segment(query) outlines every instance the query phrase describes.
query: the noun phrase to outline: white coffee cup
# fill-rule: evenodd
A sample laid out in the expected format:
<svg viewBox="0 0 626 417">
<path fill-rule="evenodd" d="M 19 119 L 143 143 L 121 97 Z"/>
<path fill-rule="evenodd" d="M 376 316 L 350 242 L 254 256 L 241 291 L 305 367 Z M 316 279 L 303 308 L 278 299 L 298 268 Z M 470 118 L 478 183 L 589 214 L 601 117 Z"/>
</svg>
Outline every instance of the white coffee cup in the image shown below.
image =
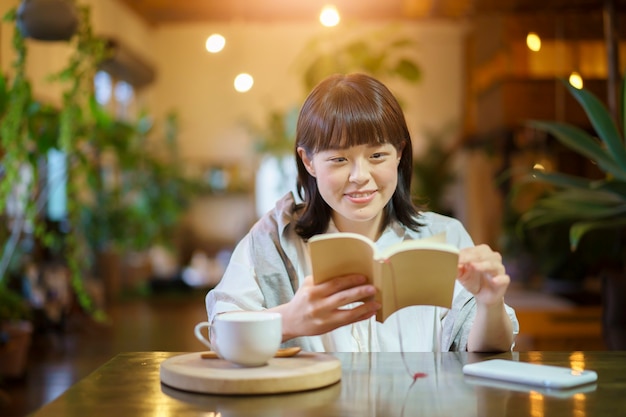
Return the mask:
<svg viewBox="0 0 626 417">
<path fill-rule="evenodd" d="M 194 331 L 196 338 L 210 349 L 216 352 L 219 357 L 241 366 L 253 367 L 267 364 L 268 360 L 274 356 L 279 348 L 282 340 L 282 319 L 280 313 L 268 312 L 238 311 L 220 314 L 215 317 L 213 323 L 207 322 L 201 322 L 196 325 Z M 207 339 L 203 334 L 201 330 L 205 327 L 209 329 Z"/>
</svg>

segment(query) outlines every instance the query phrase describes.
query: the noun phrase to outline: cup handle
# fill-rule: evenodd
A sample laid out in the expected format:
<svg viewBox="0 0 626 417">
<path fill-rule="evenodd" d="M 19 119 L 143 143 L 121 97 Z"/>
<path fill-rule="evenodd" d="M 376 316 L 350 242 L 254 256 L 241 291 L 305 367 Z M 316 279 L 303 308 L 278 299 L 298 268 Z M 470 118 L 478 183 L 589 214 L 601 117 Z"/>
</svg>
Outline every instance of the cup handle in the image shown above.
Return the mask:
<svg viewBox="0 0 626 417">
<path fill-rule="evenodd" d="M 210 339 L 205 338 L 201 331 L 205 327 L 209 328 L 209 334 L 210 334 L 210 329 L 212 325 L 211 323 L 207 321 L 208 322 L 201 322 L 196 325 L 194 329 L 194 333 L 197 339 L 207 347 L 210 349 L 212 349 L 210 338 L 210 335 L 209 338 Z"/>
</svg>

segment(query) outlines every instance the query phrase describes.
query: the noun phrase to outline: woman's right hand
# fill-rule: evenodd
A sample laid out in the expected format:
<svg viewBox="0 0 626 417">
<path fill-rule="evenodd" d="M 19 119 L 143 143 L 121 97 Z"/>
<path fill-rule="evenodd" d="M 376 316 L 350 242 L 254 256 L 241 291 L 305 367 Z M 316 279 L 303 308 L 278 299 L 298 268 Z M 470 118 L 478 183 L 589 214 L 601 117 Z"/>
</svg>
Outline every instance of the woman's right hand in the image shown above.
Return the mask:
<svg viewBox="0 0 626 417">
<path fill-rule="evenodd" d="M 283 342 L 299 336 L 310 336 L 323 334 L 343 326 L 367 319 L 373 316 L 380 307 L 379 303 L 374 300 L 376 290 L 374 286 L 367 283 L 366 277 L 359 275 L 348 275 L 334 278 L 320 284 L 314 284 L 311 276 L 306 277 L 290 302 L 271 309 L 282 314 L 283 318 Z M 352 308 L 344 308 L 347 304 L 360 303 Z"/>
</svg>

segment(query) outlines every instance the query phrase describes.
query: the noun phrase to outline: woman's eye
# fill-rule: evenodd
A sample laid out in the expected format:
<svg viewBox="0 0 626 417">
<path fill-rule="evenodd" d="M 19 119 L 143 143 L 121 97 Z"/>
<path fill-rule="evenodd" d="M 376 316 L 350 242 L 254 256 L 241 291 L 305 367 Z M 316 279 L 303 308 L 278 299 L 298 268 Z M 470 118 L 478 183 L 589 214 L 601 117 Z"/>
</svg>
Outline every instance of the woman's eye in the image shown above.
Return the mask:
<svg viewBox="0 0 626 417">
<path fill-rule="evenodd" d="M 385 154 L 381 152 L 378 152 L 371 155 L 372 160 L 373 159 L 380 159 L 384 157 L 385 155 Z"/>
<path fill-rule="evenodd" d="M 329 159 L 333 162 L 337 162 L 337 163 L 346 161 L 346 158 L 344 157 L 337 157 Z"/>
</svg>

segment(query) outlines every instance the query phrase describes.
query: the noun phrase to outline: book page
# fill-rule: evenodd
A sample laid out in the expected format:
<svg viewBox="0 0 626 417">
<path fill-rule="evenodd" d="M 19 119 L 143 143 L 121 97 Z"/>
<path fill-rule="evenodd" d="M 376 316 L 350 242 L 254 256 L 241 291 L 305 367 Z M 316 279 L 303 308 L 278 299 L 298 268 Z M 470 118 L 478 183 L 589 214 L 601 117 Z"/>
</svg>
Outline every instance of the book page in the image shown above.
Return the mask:
<svg viewBox="0 0 626 417">
<path fill-rule="evenodd" d="M 423 238 L 417 239 L 408 239 L 392 245 L 381 251 L 377 258 L 380 260 L 388 259 L 392 255 L 400 251 L 421 248 L 429 248 L 453 251 L 459 251 L 456 247 L 447 243 L 446 238 L 446 232 L 441 232 L 441 233 Z"/>
<path fill-rule="evenodd" d="M 374 248 L 367 238 L 357 234 L 345 233 L 332 233 L 334 234 L 319 235 L 309 239 L 309 251 L 311 258 L 311 266 L 315 284 L 318 284 L 332 278 L 344 275 L 355 274 L 366 275 L 372 282 L 374 273 L 374 265 L 373 261 L 374 253 Z"/>
<path fill-rule="evenodd" d="M 378 321 L 383 322 L 389 315 L 402 308 L 414 305 L 424 305 L 439 306 L 447 308 L 451 307 L 455 283 L 458 271 L 458 250 L 454 247 L 442 249 L 430 248 L 422 248 L 398 252 L 383 264 L 381 282 L 376 285 L 382 289 L 382 307 L 377 316 Z"/>
</svg>

